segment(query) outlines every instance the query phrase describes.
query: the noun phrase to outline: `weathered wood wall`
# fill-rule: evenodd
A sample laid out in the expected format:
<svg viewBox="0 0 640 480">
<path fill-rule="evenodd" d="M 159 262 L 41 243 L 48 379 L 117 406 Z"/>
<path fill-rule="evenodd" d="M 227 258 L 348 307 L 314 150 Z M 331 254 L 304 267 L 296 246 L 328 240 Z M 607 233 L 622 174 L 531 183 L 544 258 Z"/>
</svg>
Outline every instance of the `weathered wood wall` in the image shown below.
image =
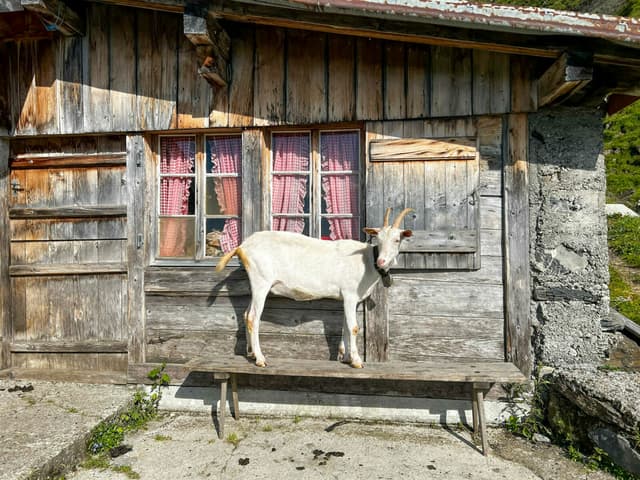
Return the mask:
<svg viewBox="0 0 640 480">
<path fill-rule="evenodd" d="M 0 117 L 13 133 L 23 135 L 65 134 L 194 128 L 306 124 L 362 120 L 385 120 L 494 114 L 530 110 L 532 104 L 513 97 L 512 84 L 528 84 L 529 74 L 527 64 L 507 55 L 476 50 L 399 43 L 310 32 L 233 24 L 225 25 L 232 39 L 230 87 L 214 94 L 211 88 L 196 72 L 198 67 L 195 49 L 182 33 L 181 15 L 89 3 L 87 36 L 81 37 L 58 37 L 54 40 L 8 42 L 1 46 L 0 67 L 12 73 L 4 86 L 0 84 Z"/>
<path fill-rule="evenodd" d="M 126 318 L 127 280 L 126 253 L 126 186 L 125 157 L 123 137 L 81 137 L 37 140 L 20 140 L 11 142 L 12 156 L 8 210 L 10 222 L 10 268 L 12 299 L 12 335 L 10 347 L 13 367 L 46 368 L 52 367 L 77 368 L 99 367 L 104 370 L 121 371 L 125 368 L 128 335 Z"/>
</svg>

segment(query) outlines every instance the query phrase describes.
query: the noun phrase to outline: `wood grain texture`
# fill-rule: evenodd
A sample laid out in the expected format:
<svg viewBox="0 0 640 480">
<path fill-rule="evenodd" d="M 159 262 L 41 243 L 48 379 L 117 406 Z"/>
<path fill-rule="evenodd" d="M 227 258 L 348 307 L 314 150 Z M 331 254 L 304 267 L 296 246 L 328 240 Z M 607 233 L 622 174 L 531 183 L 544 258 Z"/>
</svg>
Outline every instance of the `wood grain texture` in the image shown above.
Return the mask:
<svg viewBox="0 0 640 480">
<path fill-rule="evenodd" d="M 229 126 L 234 127 L 249 126 L 253 124 L 254 103 L 254 59 L 255 41 L 253 29 L 246 27 L 233 34 L 233 55 L 231 59 L 231 76 L 229 88 Z"/>
<path fill-rule="evenodd" d="M 328 58 L 327 100 L 328 104 L 327 122 L 353 121 L 356 117 L 356 73 L 355 56 L 356 40 L 352 37 L 330 35 L 327 40 Z"/>
<path fill-rule="evenodd" d="M 8 214 L 9 208 L 9 191 L 10 187 L 9 164 L 9 140 L 0 138 L 0 260 L 0 370 L 9 367 L 10 363 L 10 357 L 9 344 L 12 340 L 12 314 L 11 281 L 9 276 L 10 236 L 10 222 Z"/>
<path fill-rule="evenodd" d="M 526 114 L 513 114 L 508 117 L 508 156 L 505 163 L 504 198 L 505 204 L 505 295 L 506 349 L 507 359 L 513 362 L 527 377 L 532 373 L 532 353 L 531 340 L 532 328 L 530 316 L 530 299 L 529 238 L 528 151 L 528 124 Z"/>
<path fill-rule="evenodd" d="M 146 238 L 145 215 L 144 217 L 145 207 L 146 174 L 145 166 L 146 150 L 145 141 L 142 135 L 132 135 L 127 138 L 127 184 L 128 188 L 127 219 L 127 231 L 128 241 L 127 250 L 128 270 L 127 303 L 126 307 L 129 337 L 128 357 L 130 362 L 139 362 L 144 361 L 144 321 L 145 317 L 144 290 L 145 242 Z"/>
<path fill-rule="evenodd" d="M 256 34 L 254 108 L 255 125 L 269 125 L 282 123 L 285 119 L 285 34 L 283 30 L 272 30 L 264 28 L 256 28 Z"/>
<path fill-rule="evenodd" d="M 377 120 L 383 118 L 383 99 L 382 90 L 383 80 L 382 57 L 382 43 L 378 40 L 358 38 L 356 45 L 356 117 L 361 120 Z"/>
<path fill-rule="evenodd" d="M 406 60 L 405 45 L 402 43 L 385 43 L 384 48 L 384 73 L 383 112 L 385 120 L 405 119 L 407 115 L 406 99 L 407 95 L 406 72 Z"/>
<path fill-rule="evenodd" d="M 291 124 L 301 124 L 326 122 L 327 116 L 326 91 L 326 67 L 325 62 L 326 36 L 303 31 L 291 30 L 286 33 L 287 46 L 286 69 L 287 74 L 286 105 L 286 121 Z"/>
<path fill-rule="evenodd" d="M 476 160 L 477 148 L 476 139 L 460 137 L 443 139 L 407 138 L 400 139 L 384 140 L 375 140 L 369 143 L 371 161 L 421 161 L 454 159 L 459 160 Z"/>
<path fill-rule="evenodd" d="M 431 53 L 432 77 L 431 105 L 430 112 L 433 117 L 447 116 L 468 115 L 472 112 L 471 92 L 472 88 L 472 65 L 470 51 L 461 49 L 437 46 L 432 48 Z"/>
<path fill-rule="evenodd" d="M 497 113 L 502 113 L 508 111 L 510 107 L 510 57 L 504 54 L 479 50 L 474 50 L 472 54 L 473 56 L 473 89 L 472 93 L 473 103 L 473 114 L 477 115 Z"/>
</svg>

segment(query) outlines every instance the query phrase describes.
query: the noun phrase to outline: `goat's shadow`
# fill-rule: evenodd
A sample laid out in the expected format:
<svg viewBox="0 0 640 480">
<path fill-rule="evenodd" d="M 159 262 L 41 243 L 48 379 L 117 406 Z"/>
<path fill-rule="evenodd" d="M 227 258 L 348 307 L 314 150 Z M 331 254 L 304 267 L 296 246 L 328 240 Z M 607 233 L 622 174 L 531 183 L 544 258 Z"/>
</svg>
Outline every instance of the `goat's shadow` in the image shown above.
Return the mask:
<svg viewBox="0 0 640 480">
<path fill-rule="evenodd" d="M 266 301 L 260 324 L 260 339 L 264 356 L 285 357 L 294 356 L 302 358 L 317 358 L 337 360 L 339 343 L 341 338 L 344 313 L 342 301 L 326 300 L 297 301 L 269 294 Z M 241 266 L 219 276 L 208 296 L 207 303 L 210 308 L 231 309 L 236 322 L 233 343 L 224 353 L 239 355 L 246 355 L 247 342 L 245 329 L 244 314 L 251 301 L 251 289 L 247 273 Z M 360 305 L 358 310 L 359 322 L 362 326 L 362 309 Z M 323 337 L 326 344 L 326 349 L 316 342 Z M 276 341 L 286 336 L 291 338 L 282 341 Z"/>
</svg>

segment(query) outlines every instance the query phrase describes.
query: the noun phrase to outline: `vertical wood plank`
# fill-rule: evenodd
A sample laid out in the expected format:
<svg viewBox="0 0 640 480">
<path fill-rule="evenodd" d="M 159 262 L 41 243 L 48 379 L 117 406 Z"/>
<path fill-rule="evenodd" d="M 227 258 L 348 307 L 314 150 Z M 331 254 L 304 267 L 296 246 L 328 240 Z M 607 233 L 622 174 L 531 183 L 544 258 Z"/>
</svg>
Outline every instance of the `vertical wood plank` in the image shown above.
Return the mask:
<svg viewBox="0 0 640 480">
<path fill-rule="evenodd" d="M 127 138 L 127 179 L 128 193 L 127 210 L 127 232 L 128 240 L 127 247 L 128 281 L 127 297 L 128 301 L 127 310 L 129 339 L 128 352 L 129 363 L 139 363 L 144 362 L 144 343 L 145 298 L 144 294 L 145 238 L 145 192 L 146 188 L 145 167 L 145 141 L 142 135 L 132 135 Z"/>
<path fill-rule="evenodd" d="M 391 42 L 384 45 L 384 87 L 383 91 L 384 105 L 384 118 L 388 120 L 393 120 L 402 119 L 406 117 L 405 50 L 405 45 L 402 43 Z"/>
<path fill-rule="evenodd" d="M 373 39 L 357 38 L 356 63 L 356 117 L 361 120 L 381 120 L 383 117 L 383 106 L 382 89 L 383 81 L 382 58 L 382 43 L 378 40 Z"/>
<path fill-rule="evenodd" d="M 513 114 L 508 116 L 508 134 L 506 138 L 508 155 L 505 162 L 504 187 L 504 215 L 505 235 L 504 239 L 505 255 L 505 298 L 506 350 L 507 360 L 513 362 L 528 378 L 532 369 L 531 332 L 532 328 L 529 315 L 530 293 L 529 260 L 529 242 L 528 153 L 528 120 L 526 114 Z"/>
<path fill-rule="evenodd" d="M 10 87 L 11 81 L 9 78 L 8 81 L 4 81 L 0 83 L 0 136 L 8 136 L 13 131 L 13 118 L 11 110 L 11 106 Z M 0 71 L 11 72 L 8 42 L 5 42 L 0 45 Z"/>
<path fill-rule="evenodd" d="M 139 10 L 137 14 L 138 23 L 137 92 L 138 115 L 140 119 L 140 128 L 147 130 L 167 130 L 177 123 L 175 108 L 177 93 L 177 41 L 179 16 L 153 11 Z"/>
<path fill-rule="evenodd" d="M 58 130 L 58 105 L 63 106 L 63 102 L 58 100 L 57 89 L 58 85 L 56 78 L 62 79 L 61 72 L 56 75 L 56 68 L 62 68 L 61 63 L 63 59 L 58 57 L 55 53 L 55 43 L 50 41 L 42 41 L 37 43 L 37 59 L 35 67 L 35 85 L 36 107 L 35 127 L 39 134 L 54 133 L 60 133 Z M 65 44 L 61 36 L 60 45 Z M 59 100 L 67 100 L 65 97 Z M 73 62 L 74 58 L 69 61 Z"/>
<path fill-rule="evenodd" d="M 356 119 L 355 74 L 355 48 L 356 42 L 353 37 L 331 35 L 328 39 L 328 84 L 327 88 L 328 102 L 328 122 L 350 121 Z"/>
<path fill-rule="evenodd" d="M 425 230 L 425 186 L 424 163 L 430 162 L 404 162 L 403 168 L 405 199 L 405 207 L 414 209 L 413 213 L 405 217 L 405 225 L 409 228 L 415 230 Z M 410 121 L 404 123 L 404 138 L 424 138 L 425 134 L 425 126 L 423 121 Z M 412 253 L 410 254 L 404 254 L 406 268 L 425 268 L 425 263 L 424 254 L 418 253 Z"/>
<path fill-rule="evenodd" d="M 285 35 L 283 30 L 276 29 L 257 28 L 255 33 L 256 37 L 254 107 L 255 125 L 268 125 L 281 123 L 285 117 Z"/>
<path fill-rule="evenodd" d="M 510 105 L 510 69 L 509 65 L 510 57 L 509 55 L 479 50 L 474 50 L 472 54 L 473 56 L 473 115 L 497 113 L 508 113 Z"/>
<path fill-rule="evenodd" d="M 0 337 L 0 370 L 10 366 L 10 358 L 9 345 L 12 339 L 12 323 L 11 280 L 9 275 L 10 241 L 9 200 L 10 196 L 9 155 L 9 143 L 8 139 L 0 138 Z"/>
<path fill-rule="evenodd" d="M 286 35 L 287 48 L 286 67 L 286 122 L 293 124 L 302 124 L 326 122 L 327 117 L 326 82 L 326 35 L 298 30 L 287 30 Z"/>
<path fill-rule="evenodd" d="M 137 88 L 136 65 L 136 58 L 138 49 L 136 32 L 137 18 L 134 10 L 128 8 L 124 13 L 121 7 L 111 7 L 109 16 L 111 28 L 110 71 L 111 104 L 112 124 L 114 131 L 120 132 L 140 129 L 139 117 L 136 113 L 136 92 Z"/>
<path fill-rule="evenodd" d="M 37 117 L 37 100 L 36 87 L 37 41 L 30 41 L 17 42 L 16 49 L 15 62 L 12 66 L 13 71 L 18 72 L 10 77 L 17 77 L 17 84 L 12 90 L 15 95 L 13 98 L 14 111 L 18 112 L 17 133 L 27 135 L 36 133 Z"/>
<path fill-rule="evenodd" d="M 429 107 L 430 103 L 429 94 L 429 52 L 428 47 L 421 45 L 407 45 L 407 87 L 406 98 L 407 110 L 406 114 L 407 118 L 425 118 L 429 116 Z"/>
<path fill-rule="evenodd" d="M 62 36 L 59 41 L 59 48 L 57 64 L 59 70 L 57 75 L 60 83 L 60 133 L 76 133 L 82 130 L 83 126 L 83 113 L 82 93 L 83 77 L 82 79 L 83 68 L 82 47 L 83 37 L 66 37 Z"/>
<path fill-rule="evenodd" d="M 380 281 L 374 289 L 370 297 L 365 302 L 365 362 L 384 362 L 389 360 L 389 306 L 388 302 L 389 290 L 386 286 L 385 288 Z"/>
<path fill-rule="evenodd" d="M 515 113 L 528 112 L 532 112 L 537 111 L 537 89 L 533 85 L 534 81 L 532 73 L 532 66 L 529 58 L 518 56 L 511 56 L 511 111 Z"/>
<path fill-rule="evenodd" d="M 472 110 L 471 100 L 472 92 L 472 73 L 471 56 L 468 50 L 455 48 L 435 46 L 431 52 L 431 75 L 432 81 L 431 86 L 432 90 L 430 95 L 431 101 L 431 114 L 434 117 L 470 115 Z"/>
<path fill-rule="evenodd" d="M 229 88 L 229 126 L 234 127 L 250 126 L 253 122 L 253 105 L 254 75 L 253 61 L 255 45 L 254 44 L 254 31 L 250 28 L 243 28 L 238 35 L 233 37 L 233 54 L 231 60 L 231 78 Z"/>
<path fill-rule="evenodd" d="M 88 4 L 89 12 L 87 19 L 87 34 L 84 42 L 83 63 L 85 78 L 83 89 L 83 96 L 84 114 L 83 119 L 85 132 L 100 131 L 112 131 L 111 100 L 109 79 L 109 64 L 111 27 L 109 15 L 109 7 L 96 3 Z"/>
<path fill-rule="evenodd" d="M 242 202 L 243 206 L 242 235 L 244 239 L 253 233 L 262 229 L 261 224 L 263 206 L 261 200 L 262 196 L 261 175 L 257 173 L 261 171 L 262 154 L 264 148 L 263 131 L 256 129 L 242 131 L 242 138 L 243 153 L 242 158 Z"/>
<path fill-rule="evenodd" d="M 212 88 L 198 73 L 198 62 L 196 50 L 192 43 L 184 35 L 179 38 L 178 63 L 178 86 L 177 111 L 177 128 L 203 128 L 209 126 L 209 112 Z"/>
<path fill-rule="evenodd" d="M 373 139 L 383 138 L 383 122 L 368 122 L 366 125 L 366 179 L 365 177 L 366 193 L 365 197 L 366 203 L 366 226 L 371 227 L 381 227 L 384 216 L 383 203 L 380 198 L 384 198 L 384 177 L 383 162 L 370 162 L 369 144 Z"/>
<path fill-rule="evenodd" d="M 384 208 L 391 207 L 393 211 L 391 220 L 405 208 L 405 199 L 403 162 L 383 162 L 383 180 L 384 188 L 383 204 Z M 385 138 L 403 138 L 403 128 L 404 122 L 400 121 L 391 121 L 383 123 L 383 131 Z M 400 255 L 397 259 L 397 267 L 401 268 L 405 267 L 405 257 Z"/>
</svg>

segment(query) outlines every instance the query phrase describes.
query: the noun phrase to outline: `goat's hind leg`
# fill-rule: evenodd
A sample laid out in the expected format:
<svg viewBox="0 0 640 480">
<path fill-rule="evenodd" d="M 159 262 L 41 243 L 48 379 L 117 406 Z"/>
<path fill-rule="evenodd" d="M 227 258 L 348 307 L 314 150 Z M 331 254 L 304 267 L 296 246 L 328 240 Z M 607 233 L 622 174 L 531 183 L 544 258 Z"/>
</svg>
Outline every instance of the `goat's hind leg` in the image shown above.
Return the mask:
<svg viewBox="0 0 640 480">
<path fill-rule="evenodd" d="M 266 366 L 266 360 L 261 351 L 259 340 L 259 331 L 260 321 L 267 295 L 269 291 L 270 287 L 258 286 L 252 285 L 252 296 L 251 303 L 245 314 L 245 324 L 247 335 L 247 351 L 249 358 L 255 358 L 256 365 L 262 367 Z"/>
</svg>

